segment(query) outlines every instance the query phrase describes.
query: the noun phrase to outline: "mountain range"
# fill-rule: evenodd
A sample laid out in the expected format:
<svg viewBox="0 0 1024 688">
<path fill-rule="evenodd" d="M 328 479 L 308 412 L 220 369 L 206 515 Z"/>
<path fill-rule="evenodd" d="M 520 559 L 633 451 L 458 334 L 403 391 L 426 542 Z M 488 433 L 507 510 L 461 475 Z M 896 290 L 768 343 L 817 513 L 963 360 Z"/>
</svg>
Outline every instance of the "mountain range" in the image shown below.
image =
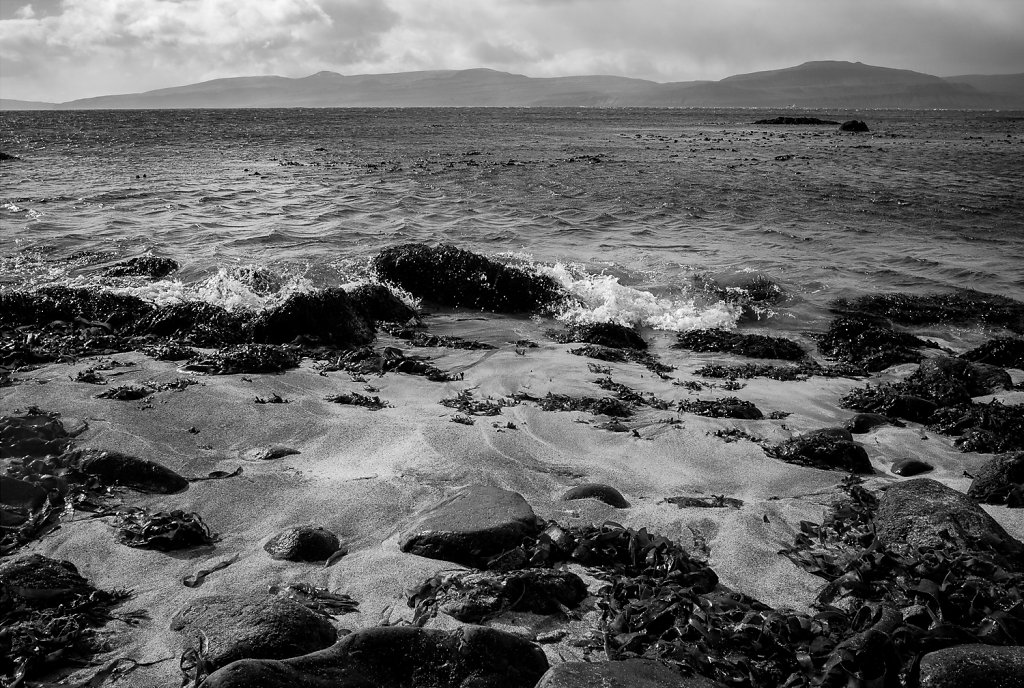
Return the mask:
<svg viewBox="0 0 1024 688">
<path fill-rule="evenodd" d="M 918 72 L 840 61 L 815 61 L 783 69 L 736 75 L 716 81 L 659 82 L 616 76 L 575 76 L 538 78 L 487 69 L 441 70 L 348 76 L 326 71 L 300 78 L 269 76 L 226 78 L 139 93 L 93 97 L 61 103 L 47 103 L 0 99 L 0 109 L 107 109 L 349 107 L 743 107 L 966 109 L 1024 109 L 1024 73 L 1005 75 L 967 75 L 942 78 Z"/>
</svg>

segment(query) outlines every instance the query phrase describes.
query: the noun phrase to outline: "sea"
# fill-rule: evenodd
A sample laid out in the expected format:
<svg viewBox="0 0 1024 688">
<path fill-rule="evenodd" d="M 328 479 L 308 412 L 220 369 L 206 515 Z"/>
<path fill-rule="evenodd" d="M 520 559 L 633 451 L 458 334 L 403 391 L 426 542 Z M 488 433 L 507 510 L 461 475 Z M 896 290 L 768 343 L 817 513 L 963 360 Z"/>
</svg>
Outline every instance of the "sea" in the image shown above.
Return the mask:
<svg viewBox="0 0 1024 688">
<path fill-rule="evenodd" d="M 30 289 L 55 283 L 132 293 L 159 304 L 201 299 L 232 308 L 269 308 L 297 291 L 375 281 L 370 260 L 384 247 L 410 242 L 447 243 L 555 277 L 574 298 L 557 312 L 533 317 L 534 326 L 559 321 L 609 321 L 635 325 L 654 336 L 707 327 L 750 327 L 793 334 L 825 329 L 834 299 L 881 292 L 930 293 L 970 289 L 1024 300 L 1024 113 L 944 111 L 817 111 L 678 109 L 455 108 L 451 109 L 306 109 L 0 112 L 0 151 L 18 158 L 0 162 L 0 289 Z M 103 277 L 105 267 L 142 254 L 174 258 L 181 270 L 161 280 Z M 779 285 L 786 297 L 751 314 L 721 290 L 763 276 Z M 864 120 L 871 131 L 850 134 L 833 125 L 773 125 L 754 122 L 779 115 Z M 992 334 L 973 326 L 941 333 L 945 340 L 970 344 Z M 278 277 L 274 290 L 257 289 L 239 276 L 254 268 Z M 497 325 L 495 317 L 482 317 L 477 334 Z"/>
</svg>

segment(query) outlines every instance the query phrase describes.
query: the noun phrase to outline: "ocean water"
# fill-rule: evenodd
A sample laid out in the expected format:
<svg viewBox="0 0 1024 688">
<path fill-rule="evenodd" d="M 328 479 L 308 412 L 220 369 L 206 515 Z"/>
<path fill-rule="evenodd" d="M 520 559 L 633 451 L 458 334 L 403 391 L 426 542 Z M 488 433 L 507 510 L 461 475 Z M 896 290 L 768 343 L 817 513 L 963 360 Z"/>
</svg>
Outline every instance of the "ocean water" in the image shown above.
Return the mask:
<svg viewBox="0 0 1024 688">
<path fill-rule="evenodd" d="M 667 332 L 740 325 L 740 309 L 707 292 L 709 281 L 728 284 L 765 274 L 782 286 L 788 296 L 752 324 L 773 330 L 799 332 L 823 328 L 831 299 L 878 291 L 930 292 L 969 288 L 1024 300 L 1024 117 L 1023 113 L 882 111 L 801 113 L 742 110 L 440 109 L 0 112 L 0 150 L 21 158 L 0 162 L 0 289 L 22 289 L 52 283 L 120 289 L 163 303 L 199 297 L 231 308 L 271 306 L 294 291 L 374 280 L 368 261 L 383 247 L 406 242 L 446 242 L 553 275 L 577 298 L 560 319 L 611 320 Z M 172 257 L 182 269 L 163 281 L 104 278 L 101 270 L 119 260 L 145 254 Z M 869 123 L 867 134 L 846 134 L 831 126 L 770 126 L 752 122 L 780 114 L 806 114 L 841 120 L 855 117 Z M 246 266 L 270 270 L 281 289 L 257 291 L 236 275 Z M 986 333 L 973 331 L 954 335 L 974 340 Z"/>
</svg>

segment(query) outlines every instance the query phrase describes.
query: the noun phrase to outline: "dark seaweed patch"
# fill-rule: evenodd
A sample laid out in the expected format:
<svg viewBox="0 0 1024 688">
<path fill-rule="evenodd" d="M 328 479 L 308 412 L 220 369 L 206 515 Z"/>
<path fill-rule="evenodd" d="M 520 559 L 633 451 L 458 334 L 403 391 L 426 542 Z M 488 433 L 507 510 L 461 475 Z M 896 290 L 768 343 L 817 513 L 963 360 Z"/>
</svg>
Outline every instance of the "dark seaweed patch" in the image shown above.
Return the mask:
<svg viewBox="0 0 1024 688">
<path fill-rule="evenodd" d="M 684 400 L 679 402 L 678 407 L 679 411 L 712 418 L 763 419 L 763 413 L 751 402 L 732 397 L 725 397 L 711 400 Z"/>
<path fill-rule="evenodd" d="M 685 349 L 700 352 L 725 352 L 747 357 L 789 360 L 801 360 L 807 353 L 796 343 L 787 339 L 754 334 L 746 334 L 717 329 L 700 329 L 679 334 L 673 348 Z"/>
<path fill-rule="evenodd" d="M 243 344 L 223 349 L 212 355 L 205 355 L 189 361 L 185 368 L 192 371 L 218 375 L 250 373 L 274 373 L 297 367 L 302 357 L 296 350 L 284 346 L 265 344 Z"/>
<path fill-rule="evenodd" d="M 518 404 L 515 400 L 501 399 L 497 400 L 487 399 L 475 399 L 472 390 L 463 390 L 454 397 L 440 400 L 441 405 L 454 409 L 466 415 L 485 416 L 495 416 L 500 414 L 502 408 Z"/>
<path fill-rule="evenodd" d="M 636 406 L 646 406 L 661 410 L 667 410 L 671 407 L 668 401 L 658 398 L 652 393 L 645 395 L 638 392 L 623 384 L 616 382 L 609 376 L 594 381 L 600 388 L 615 394 L 616 398 L 626 403 L 632 404 Z"/>
<path fill-rule="evenodd" d="M 378 410 L 393 407 L 388 402 L 384 401 L 378 396 L 369 396 L 361 394 L 357 392 L 341 393 L 336 395 L 325 397 L 326 401 L 339 404 L 359 406 L 373 410 Z"/>
<path fill-rule="evenodd" d="M 537 404 L 543 411 L 582 411 L 596 415 L 605 415 L 623 418 L 632 416 L 633 412 L 630 405 L 618 399 L 610 397 L 597 398 L 591 397 L 573 397 L 566 395 L 549 393 L 542 399 L 522 392 L 511 395 L 516 402 L 527 401 Z"/>
<path fill-rule="evenodd" d="M 833 304 L 834 310 L 857 311 L 887 318 L 899 323 L 917 325 L 930 324 L 975 323 L 1005 327 L 1016 332 L 1024 332 L 1024 303 L 999 295 L 989 294 L 971 290 L 963 290 L 957 292 L 920 295 L 896 293 L 867 295 L 854 299 L 838 299 Z"/>
<path fill-rule="evenodd" d="M 979 346 L 959 356 L 970 361 L 989 364 L 1004 367 L 1010 367 L 1024 369 L 1024 339 L 1015 337 L 1004 337 L 990 340 Z"/>
<path fill-rule="evenodd" d="M 808 359 L 796 365 L 781 365 L 750 363 L 735 365 L 707 364 L 696 371 L 696 374 L 713 379 L 747 379 L 762 377 L 782 381 L 804 381 L 813 376 L 828 377 L 861 377 L 867 375 L 867 371 L 860 367 L 850 364 L 823 366 L 814 361 Z"/>
<path fill-rule="evenodd" d="M 448 373 L 429 363 L 427 359 L 417 356 L 407 356 L 400 349 L 393 347 L 386 347 L 375 349 L 367 346 L 347 351 L 317 366 L 322 373 L 340 370 L 359 375 L 372 374 L 383 375 L 391 372 L 395 372 L 426 377 L 429 381 L 448 382 L 459 380 L 463 376 Z"/>
<path fill-rule="evenodd" d="M 497 348 L 492 345 L 474 340 L 467 340 L 461 337 L 445 335 L 436 335 L 418 329 L 403 327 L 403 328 L 391 328 L 388 332 L 394 336 L 409 342 L 412 346 L 421 347 L 446 348 L 472 350 L 491 350 Z"/>
<path fill-rule="evenodd" d="M 214 544 L 219 539 L 196 513 L 177 510 L 169 512 L 154 512 L 143 508 L 132 507 L 117 512 L 115 525 L 117 541 L 131 547 L 167 551 Z"/>
<path fill-rule="evenodd" d="M 935 345 L 907 333 L 897 331 L 874 320 L 858 317 L 842 316 L 832 320 L 826 333 L 816 335 L 819 351 L 827 357 L 860 366 L 871 372 L 879 371 L 896 364 L 921 361 L 922 355 L 917 349 Z"/>
</svg>

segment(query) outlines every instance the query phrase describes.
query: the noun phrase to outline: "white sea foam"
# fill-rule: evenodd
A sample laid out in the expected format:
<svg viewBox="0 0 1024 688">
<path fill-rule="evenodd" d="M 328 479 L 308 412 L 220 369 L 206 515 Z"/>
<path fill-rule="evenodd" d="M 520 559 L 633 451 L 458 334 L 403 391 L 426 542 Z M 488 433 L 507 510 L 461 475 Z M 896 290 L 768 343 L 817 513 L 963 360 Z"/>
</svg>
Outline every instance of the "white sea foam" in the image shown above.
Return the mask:
<svg viewBox="0 0 1024 688">
<path fill-rule="evenodd" d="M 279 276 L 280 283 L 271 285 L 253 280 L 255 271 L 235 268 L 219 268 L 217 273 L 195 283 L 185 283 L 179 280 L 160 280 L 143 284 L 111 288 L 113 292 L 133 295 L 160 306 L 190 301 L 202 301 L 223 307 L 228 310 L 244 309 L 259 310 L 276 306 L 293 294 L 312 291 L 315 286 L 307 279 L 300 276 Z"/>
<path fill-rule="evenodd" d="M 556 315 L 557 319 L 570 323 L 607 322 L 630 326 L 643 326 L 672 331 L 683 331 L 705 328 L 733 328 L 739 318 L 741 310 L 738 306 L 721 301 L 701 305 L 692 296 L 659 297 L 649 292 L 621 284 L 618 278 L 610 275 L 588 273 L 581 266 L 558 263 L 553 266 L 534 266 L 538 272 L 552 277 L 573 297 L 573 301 Z"/>
</svg>

